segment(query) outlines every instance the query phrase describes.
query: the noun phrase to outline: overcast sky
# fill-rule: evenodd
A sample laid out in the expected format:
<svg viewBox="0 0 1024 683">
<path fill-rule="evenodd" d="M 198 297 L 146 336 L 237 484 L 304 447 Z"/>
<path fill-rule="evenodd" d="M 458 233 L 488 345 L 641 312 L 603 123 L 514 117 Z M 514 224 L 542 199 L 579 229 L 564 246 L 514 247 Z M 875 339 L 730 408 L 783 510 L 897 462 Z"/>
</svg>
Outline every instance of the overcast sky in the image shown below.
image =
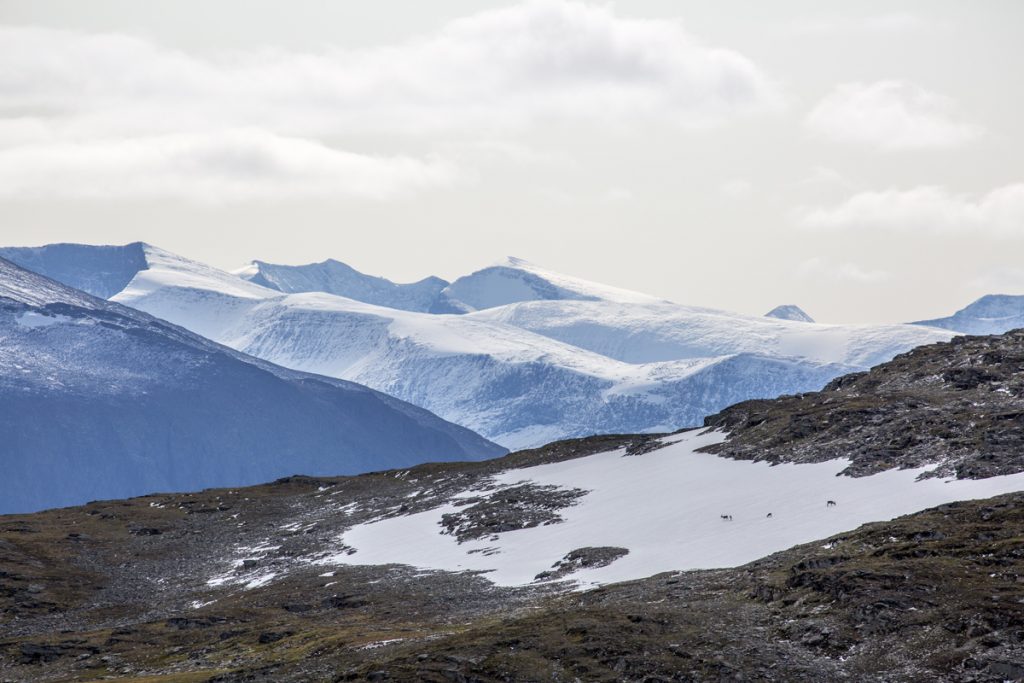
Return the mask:
<svg viewBox="0 0 1024 683">
<path fill-rule="evenodd" d="M 987 292 L 1024 293 L 1024 42 L 1024 4 L 1015 0 L 887 2 L 629 0 L 612 3 L 376 0 L 372 3 L 147 0 L 0 0 L 0 244 L 31 245 L 59 241 L 115 243 L 143 240 L 219 267 L 235 268 L 253 259 L 295 264 L 334 258 L 370 273 L 405 282 L 433 274 L 451 279 L 512 254 L 549 268 L 687 303 L 760 314 L 780 303 L 795 303 L 826 323 L 902 321 L 944 315 Z"/>
</svg>

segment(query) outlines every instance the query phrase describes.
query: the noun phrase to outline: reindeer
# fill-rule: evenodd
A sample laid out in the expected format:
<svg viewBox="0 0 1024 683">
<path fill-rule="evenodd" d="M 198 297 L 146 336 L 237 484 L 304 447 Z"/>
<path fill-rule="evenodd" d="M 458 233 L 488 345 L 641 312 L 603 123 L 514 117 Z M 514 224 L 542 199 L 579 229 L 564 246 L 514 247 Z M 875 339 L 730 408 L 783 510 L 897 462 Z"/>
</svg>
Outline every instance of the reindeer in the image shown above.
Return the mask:
<svg viewBox="0 0 1024 683">
<path fill-rule="evenodd" d="M 826 506 L 828 507 L 832 507 L 837 505 L 835 501 L 833 500 L 828 500 Z"/>
<path fill-rule="evenodd" d="M 721 519 L 725 521 L 732 521 L 732 516 L 727 514 L 723 514 L 719 516 L 721 517 Z"/>
<path fill-rule="evenodd" d="M 769 512 L 768 514 L 767 512 L 766 518 L 771 518 L 773 517 L 773 513 Z"/>
</svg>

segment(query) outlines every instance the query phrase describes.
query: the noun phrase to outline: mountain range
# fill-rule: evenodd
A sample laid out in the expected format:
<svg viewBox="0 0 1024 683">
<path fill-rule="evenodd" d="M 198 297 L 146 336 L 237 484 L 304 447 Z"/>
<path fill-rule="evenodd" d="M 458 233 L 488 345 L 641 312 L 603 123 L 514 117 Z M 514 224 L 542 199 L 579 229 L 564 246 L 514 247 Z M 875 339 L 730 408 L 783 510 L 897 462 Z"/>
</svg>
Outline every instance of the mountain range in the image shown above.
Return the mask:
<svg viewBox="0 0 1024 683">
<path fill-rule="evenodd" d="M 306 266 L 277 266 L 258 261 L 234 275 L 144 244 L 137 243 L 118 247 L 58 245 L 0 251 L 4 255 L 73 286 L 85 287 L 230 347 L 286 367 L 354 381 L 418 405 L 509 448 L 536 446 L 557 439 L 597 433 L 663 431 L 699 424 L 703 417 L 737 401 L 815 390 L 841 374 L 869 367 L 919 345 L 946 340 L 952 332 L 912 325 L 832 325 L 740 314 L 679 304 L 561 274 L 512 258 L 443 284 L 433 277 L 411 285 L 396 285 L 332 261 Z M 75 264 L 101 261 L 104 266 L 91 273 Z"/>
</svg>

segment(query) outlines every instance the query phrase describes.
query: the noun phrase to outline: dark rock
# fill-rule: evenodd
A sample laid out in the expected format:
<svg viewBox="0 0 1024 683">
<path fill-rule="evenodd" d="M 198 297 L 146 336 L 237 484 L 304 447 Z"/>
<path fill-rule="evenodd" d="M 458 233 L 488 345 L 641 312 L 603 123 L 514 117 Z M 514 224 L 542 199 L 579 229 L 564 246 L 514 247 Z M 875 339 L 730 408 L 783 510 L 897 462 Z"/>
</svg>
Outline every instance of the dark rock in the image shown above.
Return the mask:
<svg viewBox="0 0 1024 683">
<path fill-rule="evenodd" d="M 266 631 L 260 633 L 258 637 L 258 642 L 261 644 L 268 644 L 276 642 L 295 634 L 291 631 Z"/>
</svg>

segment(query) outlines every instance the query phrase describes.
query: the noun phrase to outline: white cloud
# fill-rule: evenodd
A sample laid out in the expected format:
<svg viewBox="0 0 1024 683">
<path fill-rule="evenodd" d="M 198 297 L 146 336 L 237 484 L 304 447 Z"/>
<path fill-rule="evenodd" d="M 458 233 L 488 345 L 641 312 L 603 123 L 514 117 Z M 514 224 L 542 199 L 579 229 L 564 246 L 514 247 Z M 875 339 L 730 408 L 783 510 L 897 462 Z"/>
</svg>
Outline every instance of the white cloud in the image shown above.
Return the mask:
<svg viewBox="0 0 1024 683">
<path fill-rule="evenodd" d="M 819 257 L 813 257 L 801 263 L 796 270 L 797 275 L 802 278 L 819 281 L 823 279 L 868 284 L 882 282 L 889 279 L 890 275 L 883 271 L 865 269 L 856 264 L 848 262 L 836 264 L 825 260 Z"/>
<path fill-rule="evenodd" d="M 506 8 L 484 11 L 449 23 L 431 35 L 391 46 L 351 50 L 332 47 L 306 52 L 272 49 L 204 55 L 189 54 L 134 36 L 23 27 L 0 27 L 0 190 L 2 196 L 116 197 L 169 196 L 207 199 L 221 191 L 227 197 L 334 195 L 379 197 L 452 182 L 455 162 L 470 166 L 477 162 L 450 145 L 466 139 L 500 140 L 501 133 L 546 121 L 633 124 L 650 120 L 697 127 L 776 108 L 781 100 L 774 86 L 752 62 L 732 50 L 706 46 L 687 34 L 676 20 L 624 18 L 607 7 L 566 0 L 532 0 Z M 382 137 L 395 144 L 450 152 L 449 163 L 367 155 L 339 149 L 357 144 L 361 152 Z M 489 151 L 519 163 L 538 163 L 542 155 L 496 141 Z M 221 140 L 222 131 L 237 131 Z"/>
<path fill-rule="evenodd" d="M 896 150 L 955 147 L 967 143 L 982 133 L 981 127 L 953 120 L 954 102 L 949 98 L 909 83 L 888 80 L 868 84 L 852 83 L 839 85 L 810 111 L 804 121 L 805 128 L 814 137 L 845 143 L 874 146 L 886 150 Z"/>
<path fill-rule="evenodd" d="M 65 142 L 0 149 L 0 198 L 54 197 L 80 199 L 129 198 L 172 198 L 211 202 L 247 200 L 275 200 L 302 197 L 351 197 L 386 199 L 421 189 L 450 185 L 459 179 L 458 171 L 443 161 L 421 160 L 404 157 L 379 157 L 343 152 L 309 140 L 282 137 L 256 130 L 242 130 L 213 134 L 180 134 L 111 141 Z"/>
<path fill-rule="evenodd" d="M 872 230 L 950 234 L 965 233 L 1007 238 L 1024 238 L 1024 183 L 1016 183 L 997 188 L 981 196 L 952 194 L 940 187 L 925 186 L 906 190 L 895 189 L 857 193 L 834 207 L 806 207 L 797 210 L 796 217 L 799 224 L 812 229 L 837 230 Z"/>
<path fill-rule="evenodd" d="M 353 50 L 330 48 L 315 52 L 268 50 L 200 57 L 121 34 L 87 34 L 46 29 L 0 28 L 0 108 L 45 119 L 67 134 L 165 133 L 212 127 L 259 126 L 287 134 L 324 135 L 373 130 L 413 133 L 439 129 L 463 130 L 467 126 L 490 130 L 552 118 L 591 121 L 658 119 L 686 125 L 712 124 L 731 117 L 773 108 L 780 100 L 774 86 L 752 62 L 735 51 L 702 45 L 673 20 L 624 18 L 605 7 L 564 0 L 538 0 L 480 13 L 451 22 L 430 36 L 387 47 Z"/>
</svg>

